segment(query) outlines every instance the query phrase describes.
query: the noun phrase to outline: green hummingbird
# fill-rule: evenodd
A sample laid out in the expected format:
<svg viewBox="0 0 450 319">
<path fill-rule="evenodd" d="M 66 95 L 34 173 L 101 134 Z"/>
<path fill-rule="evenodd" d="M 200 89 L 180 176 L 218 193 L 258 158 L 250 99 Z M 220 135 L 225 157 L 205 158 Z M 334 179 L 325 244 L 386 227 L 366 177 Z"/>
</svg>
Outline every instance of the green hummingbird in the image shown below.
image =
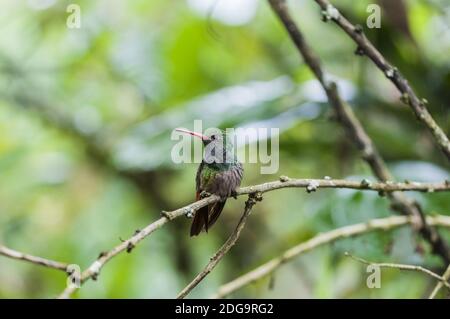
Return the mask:
<svg viewBox="0 0 450 319">
<path fill-rule="evenodd" d="M 175 130 L 200 138 L 204 146 L 204 153 L 202 161 L 198 168 L 196 176 L 196 200 L 214 194 L 220 196 L 220 201 L 201 208 L 196 213 L 193 220 L 190 231 L 190 236 L 197 236 L 203 229 L 207 232 L 210 227 L 216 222 L 224 207 L 228 197 L 235 196 L 235 191 L 240 185 L 243 175 L 243 169 L 242 165 L 237 158 L 234 145 L 229 135 L 222 131 L 207 136 L 202 134 L 179 128 Z"/>
</svg>

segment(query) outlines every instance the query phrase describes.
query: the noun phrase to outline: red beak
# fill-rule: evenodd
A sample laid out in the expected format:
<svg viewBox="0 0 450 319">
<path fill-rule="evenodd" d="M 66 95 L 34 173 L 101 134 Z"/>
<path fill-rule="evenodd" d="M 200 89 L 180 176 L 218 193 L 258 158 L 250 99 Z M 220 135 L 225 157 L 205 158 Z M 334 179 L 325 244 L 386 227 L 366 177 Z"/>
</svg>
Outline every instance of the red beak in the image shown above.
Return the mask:
<svg viewBox="0 0 450 319">
<path fill-rule="evenodd" d="M 176 128 L 175 131 L 177 131 L 192 135 L 193 136 L 200 138 L 203 141 L 209 141 L 210 139 L 209 137 L 200 133 L 195 132 L 191 131 L 181 128 Z"/>
</svg>

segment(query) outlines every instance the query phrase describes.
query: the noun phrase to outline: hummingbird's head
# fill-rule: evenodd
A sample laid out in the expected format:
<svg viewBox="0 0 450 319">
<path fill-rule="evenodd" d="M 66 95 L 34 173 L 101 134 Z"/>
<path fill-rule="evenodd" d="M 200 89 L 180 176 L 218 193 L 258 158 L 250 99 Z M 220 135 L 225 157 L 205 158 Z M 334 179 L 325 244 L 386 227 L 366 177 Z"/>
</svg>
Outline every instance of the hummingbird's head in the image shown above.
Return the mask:
<svg viewBox="0 0 450 319">
<path fill-rule="evenodd" d="M 232 136 L 221 130 L 216 129 L 213 133 L 206 135 L 199 133 L 180 128 L 177 128 L 176 131 L 182 132 L 196 137 L 201 139 L 205 147 L 204 157 L 204 161 L 208 164 L 219 166 L 227 166 L 233 164 L 237 162 L 233 140 Z"/>
</svg>

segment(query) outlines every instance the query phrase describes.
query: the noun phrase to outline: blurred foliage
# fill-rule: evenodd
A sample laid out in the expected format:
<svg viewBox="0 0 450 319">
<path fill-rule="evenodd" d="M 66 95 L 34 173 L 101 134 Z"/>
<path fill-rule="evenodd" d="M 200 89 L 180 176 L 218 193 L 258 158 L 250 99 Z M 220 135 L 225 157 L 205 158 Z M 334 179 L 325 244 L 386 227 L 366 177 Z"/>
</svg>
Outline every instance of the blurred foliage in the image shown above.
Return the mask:
<svg viewBox="0 0 450 319">
<path fill-rule="evenodd" d="M 180 126 L 192 128 L 194 118 L 204 120 L 204 127 L 280 127 L 280 169 L 278 175 L 260 175 L 259 164 L 245 164 L 244 185 L 265 182 L 283 175 L 299 177 L 371 178 L 370 170 L 360 159 L 339 125 L 334 122 L 323 94 L 264 0 L 172 1 L 155 0 L 111 1 L 3 0 L 0 15 L 2 38 L 0 45 L 0 241 L 10 248 L 86 267 L 101 253 L 157 218 L 161 210 L 171 210 L 193 201 L 196 164 L 176 165 L 170 161 L 171 129 Z M 448 163 L 410 110 L 399 101 L 399 93 L 367 59 L 353 55 L 355 46 L 335 25 L 320 23 L 320 11 L 313 1 L 291 0 L 290 5 L 306 36 L 323 61 L 327 70 L 338 80 L 344 98 L 350 101 L 398 180 L 438 181 L 449 178 Z M 282 267 L 272 279 L 266 278 L 236 293 L 234 297 L 349 297 L 418 298 L 431 288 L 432 282 L 421 274 L 384 270 L 381 289 L 367 289 L 365 268 L 342 255 L 345 250 L 370 260 L 420 264 L 432 268 L 442 267 L 440 259 L 430 254 L 428 245 L 409 229 L 404 228 L 388 233 L 374 233 L 319 248 Z M 295 244 L 326 230 L 391 214 L 388 201 L 375 194 L 341 190 L 325 190 L 312 194 L 293 189 L 268 193 L 262 203 L 257 205 L 239 243 L 215 270 L 191 295 L 205 298 L 225 282 L 275 256 Z M 174 221 L 141 243 L 131 255 L 121 254 L 104 268 L 98 281 L 87 283 L 76 295 L 83 298 L 172 298 L 200 270 L 236 225 L 245 198 L 229 201 L 219 223 L 206 235 L 188 239 L 189 221 L 184 218 Z M 450 9 L 446 0 L 407 0 L 408 33 L 383 18 L 382 28 L 365 30 L 377 46 L 404 73 L 421 96 L 428 98 L 431 112 L 446 132 L 450 134 Z M 65 287 L 64 274 L 0 257 L 0 297 L 53 298 Z M 412 194 L 429 213 L 450 214 L 450 195 L 442 194 Z M 335 4 L 356 23 L 365 24 L 368 1 L 335 0 Z M 66 28 L 67 4 L 76 3 L 81 6 L 81 29 Z M 441 233 L 449 240 L 448 230 Z"/>
</svg>

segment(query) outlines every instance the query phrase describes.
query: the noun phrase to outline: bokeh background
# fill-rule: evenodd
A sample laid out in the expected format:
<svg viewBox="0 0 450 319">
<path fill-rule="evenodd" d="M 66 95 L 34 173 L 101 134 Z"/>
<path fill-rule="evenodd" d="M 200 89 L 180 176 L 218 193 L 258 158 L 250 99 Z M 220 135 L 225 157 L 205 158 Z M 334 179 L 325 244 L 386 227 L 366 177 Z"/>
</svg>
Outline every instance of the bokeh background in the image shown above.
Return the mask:
<svg viewBox="0 0 450 319">
<path fill-rule="evenodd" d="M 172 129 L 181 126 L 192 128 L 194 119 L 202 119 L 205 127 L 280 127 L 280 169 L 276 175 L 260 175 L 260 164 L 245 164 L 244 186 L 276 179 L 281 175 L 302 178 L 371 178 L 371 173 L 334 117 L 320 88 L 299 56 L 265 0 L 154 0 L 112 1 L 2 0 L 0 14 L 0 241 L 10 248 L 87 267 L 102 251 L 109 249 L 159 217 L 160 211 L 176 209 L 193 201 L 197 164 L 174 165 L 170 158 Z M 312 46 L 321 57 L 327 70 L 339 83 L 344 98 L 349 100 L 398 180 L 439 181 L 449 178 L 449 164 L 410 110 L 399 101 L 399 95 L 391 83 L 365 58 L 354 56 L 355 45 L 333 23 L 322 23 L 319 8 L 312 0 L 290 0 L 290 8 Z M 428 245 L 407 227 L 392 232 L 371 234 L 344 240 L 314 250 L 283 266 L 273 275 L 234 293 L 231 297 L 322 298 L 416 298 L 425 296 L 434 283 L 420 273 L 383 270 L 381 289 L 367 289 L 365 267 L 343 255 L 346 250 L 369 260 L 416 264 L 436 269 L 444 266 L 439 258 L 430 254 Z M 239 242 L 216 269 L 192 292 L 191 297 L 208 297 L 220 286 L 298 243 L 326 230 L 391 214 L 388 201 L 374 193 L 343 190 L 322 190 L 310 195 L 299 189 L 287 189 L 266 194 L 264 201 L 256 206 Z M 190 220 L 180 217 L 146 239 L 130 254 L 120 254 L 103 269 L 98 281 L 88 281 L 75 295 L 81 298 L 172 298 L 194 277 L 233 230 L 241 214 L 245 197 L 229 201 L 218 224 L 206 235 L 189 239 Z M 368 35 L 385 56 L 404 73 L 419 95 L 428 99 L 430 111 L 448 135 L 450 131 L 450 10 L 448 0 L 405 0 L 392 7 L 383 2 L 382 29 L 366 29 Z M 63 273 L 0 256 L 0 298 L 52 298 L 61 292 L 67 282 Z M 414 194 L 428 214 L 450 214 L 450 196 L 444 193 Z M 369 1 L 335 0 L 334 4 L 352 21 L 365 26 Z M 67 6 L 73 2 L 81 6 L 81 29 L 66 28 Z M 450 231 L 441 229 L 442 235 L 449 241 Z"/>
</svg>

